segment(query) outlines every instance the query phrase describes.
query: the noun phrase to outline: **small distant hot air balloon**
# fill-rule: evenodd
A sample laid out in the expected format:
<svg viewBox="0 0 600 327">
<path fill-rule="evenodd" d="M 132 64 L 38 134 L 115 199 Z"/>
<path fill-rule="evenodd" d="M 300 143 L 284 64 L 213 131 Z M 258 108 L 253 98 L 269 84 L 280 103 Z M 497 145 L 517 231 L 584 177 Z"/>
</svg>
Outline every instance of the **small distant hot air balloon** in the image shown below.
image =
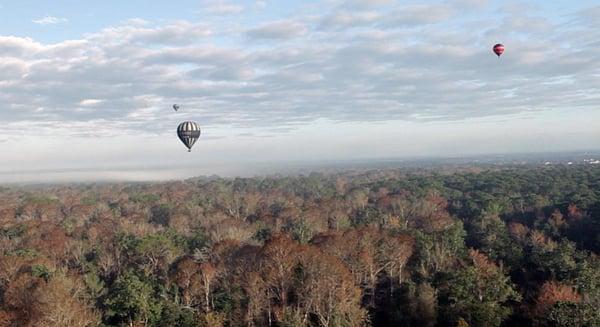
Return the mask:
<svg viewBox="0 0 600 327">
<path fill-rule="evenodd" d="M 493 46 L 493 52 L 499 57 L 503 54 L 504 50 L 505 49 L 503 44 L 497 44 Z"/>
<path fill-rule="evenodd" d="M 200 128 L 196 122 L 190 121 L 185 121 L 180 124 L 177 129 L 177 134 L 182 143 L 188 148 L 188 152 L 191 152 L 191 149 L 200 136 L 201 132 Z"/>
<path fill-rule="evenodd" d="M 178 104 L 173 104 L 173 106 L 172 106 L 175 111 L 178 111 L 180 107 Z"/>
</svg>

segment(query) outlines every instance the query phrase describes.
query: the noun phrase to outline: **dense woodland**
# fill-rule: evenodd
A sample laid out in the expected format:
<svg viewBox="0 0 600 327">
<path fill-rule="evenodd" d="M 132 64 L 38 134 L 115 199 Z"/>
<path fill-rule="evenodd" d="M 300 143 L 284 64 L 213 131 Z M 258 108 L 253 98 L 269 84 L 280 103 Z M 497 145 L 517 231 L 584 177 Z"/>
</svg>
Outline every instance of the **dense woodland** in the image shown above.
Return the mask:
<svg viewBox="0 0 600 327">
<path fill-rule="evenodd" d="M 0 188 L 0 326 L 423 326 L 600 326 L 600 166 L 573 166 L 467 169 L 456 171 L 412 171 L 400 169 L 293 176 L 226 179 L 202 178 L 178 182 L 68 185 Z"/>
</svg>

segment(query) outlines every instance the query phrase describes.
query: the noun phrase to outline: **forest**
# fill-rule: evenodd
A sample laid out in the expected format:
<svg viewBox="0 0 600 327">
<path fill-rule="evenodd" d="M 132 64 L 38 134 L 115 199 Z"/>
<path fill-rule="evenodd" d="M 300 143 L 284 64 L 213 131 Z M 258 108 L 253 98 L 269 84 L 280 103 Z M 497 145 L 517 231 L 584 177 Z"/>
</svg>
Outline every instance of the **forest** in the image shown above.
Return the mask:
<svg viewBox="0 0 600 327">
<path fill-rule="evenodd" d="M 179 326 L 183 327 L 272 326 L 600 326 L 600 167 L 595 165 L 513 166 L 423 170 L 398 168 L 242 178 L 209 177 L 169 182 L 0 186 L 0 326 Z"/>
</svg>

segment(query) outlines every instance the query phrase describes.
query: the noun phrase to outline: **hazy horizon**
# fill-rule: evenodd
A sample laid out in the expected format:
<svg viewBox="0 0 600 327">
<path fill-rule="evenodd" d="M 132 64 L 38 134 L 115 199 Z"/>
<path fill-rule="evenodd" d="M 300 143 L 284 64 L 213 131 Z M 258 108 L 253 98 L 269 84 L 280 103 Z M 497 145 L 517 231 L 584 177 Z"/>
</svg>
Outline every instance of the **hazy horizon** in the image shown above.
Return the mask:
<svg viewBox="0 0 600 327">
<path fill-rule="evenodd" d="M 538 152 L 494 153 L 475 155 L 453 156 L 420 156 L 369 158 L 354 158 L 331 160 L 294 160 L 262 161 L 239 163 L 222 163 L 218 165 L 198 165 L 182 164 L 174 166 L 169 166 L 158 164 L 132 165 L 120 165 L 62 168 L 38 170 L 12 170 L 0 171 L 0 186 L 4 185 L 25 184 L 23 185 L 37 184 L 115 182 L 151 182 L 172 181 L 200 177 L 218 176 L 226 178 L 241 177 L 254 177 L 280 175 L 287 175 L 292 176 L 314 172 L 323 172 L 357 170 L 368 170 L 386 168 L 431 168 L 447 166 L 466 167 L 470 165 L 489 166 L 505 166 L 515 164 L 543 164 L 547 161 L 557 164 L 565 164 L 569 162 L 576 164 L 590 164 L 583 159 L 600 159 L 600 150 L 595 150 L 568 152 Z"/>
<path fill-rule="evenodd" d="M 47 181 L 146 180 L 180 178 L 202 175 L 249 175 L 291 162 L 313 162 L 425 157 L 462 157 L 503 153 L 573 152 L 600 149 L 600 66 L 598 44 L 600 37 L 600 5 L 595 1 L 516 1 L 476 0 L 416 1 L 363 0 L 289 1 L 184 0 L 150 5 L 137 0 L 125 3 L 114 1 L 90 4 L 50 2 L 22 3 L 0 2 L 0 137 L 0 183 Z M 174 135 L 179 121 L 196 120 L 204 132 L 190 154 Z M 499 41 L 507 47 L 499 59 L 490 50 Z M 178 112 L 171 110 L 174 103 L 181 105 Z"/>
</svg>

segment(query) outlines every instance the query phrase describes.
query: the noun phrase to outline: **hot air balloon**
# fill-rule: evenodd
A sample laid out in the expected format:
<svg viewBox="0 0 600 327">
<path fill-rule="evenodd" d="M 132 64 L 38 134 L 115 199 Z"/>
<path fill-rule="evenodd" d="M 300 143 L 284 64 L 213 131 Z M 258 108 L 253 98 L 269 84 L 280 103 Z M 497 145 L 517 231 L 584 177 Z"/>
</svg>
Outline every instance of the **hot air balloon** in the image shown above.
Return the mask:
<svg viewBox="0 0 600 327">
<path fill-rule="evenodd" d="M 504 45 L 502 44 L 497 44 L 493 46 L 493 52 L 499 57 L 503 54 L 504 50 Z"/>
<path fill-rule="evenodd" d="M 191 149 L 200 136 L 201 132 L 200 128 L 196 122 L 190 121 L 185 121 L 180 124 L 177 129 L 177 134 L 182 143 L 188 148 L 188 152 L 191 152 Z"/>
<path fill-rule="evenodd" d="M 172 106 L 175 111 L 178 111 L 180 107 L 178 104 L 173 104 L 173 106 Z"/>
</svg>

